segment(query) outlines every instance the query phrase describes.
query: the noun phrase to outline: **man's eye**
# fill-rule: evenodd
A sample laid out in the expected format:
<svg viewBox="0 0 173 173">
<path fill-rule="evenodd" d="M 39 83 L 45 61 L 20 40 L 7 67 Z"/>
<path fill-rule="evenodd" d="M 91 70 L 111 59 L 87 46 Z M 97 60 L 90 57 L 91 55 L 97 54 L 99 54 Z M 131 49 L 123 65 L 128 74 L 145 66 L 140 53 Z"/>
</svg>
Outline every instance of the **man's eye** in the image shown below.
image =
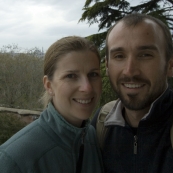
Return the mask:
<svg viewBox="0 0 173 173">
<path fill-rule="evenodd" d="M 144 53 L 140 55 L 139 56 L 139 57 L 144 58 L 151 58 L 152 56 L 153 55 L 148 53 Z"/>
<path fill-rule="evenodd" d="M 116 59 L 123 59 L 125 57 L 123 55 L 119 54 L 118 54 L 113 57 Z"/>
</svg>

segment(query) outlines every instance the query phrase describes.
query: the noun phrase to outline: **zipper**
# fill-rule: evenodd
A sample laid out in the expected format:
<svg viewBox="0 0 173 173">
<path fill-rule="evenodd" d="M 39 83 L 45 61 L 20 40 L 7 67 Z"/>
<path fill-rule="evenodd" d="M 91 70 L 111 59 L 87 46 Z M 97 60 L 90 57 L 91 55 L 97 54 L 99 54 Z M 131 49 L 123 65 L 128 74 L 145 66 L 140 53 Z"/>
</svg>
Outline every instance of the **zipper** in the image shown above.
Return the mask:
<svg viewBox="0 0 173 173">
<path fill-rule="evenodd" d="M 82 132 L 81 139 L 81 143 L 79 151 L 79 155 L 78 160 L 76 166 L 76 173 L 81 173 L 82 171 L 83 160 L 84 150 L 84 144 L 85 130 Z"/>
<path fill-rule="evenodd" d="M 134 154 L 137 154 L 137 139 L 138 139 L 136 134 L 134 137 Z"/>
<path fill-rule="evenodd" d="M 84 142 L 85 134 L 85 130 L 83 130 L 81 137 L 81 143 L 83 146 Z"/>
</svg>

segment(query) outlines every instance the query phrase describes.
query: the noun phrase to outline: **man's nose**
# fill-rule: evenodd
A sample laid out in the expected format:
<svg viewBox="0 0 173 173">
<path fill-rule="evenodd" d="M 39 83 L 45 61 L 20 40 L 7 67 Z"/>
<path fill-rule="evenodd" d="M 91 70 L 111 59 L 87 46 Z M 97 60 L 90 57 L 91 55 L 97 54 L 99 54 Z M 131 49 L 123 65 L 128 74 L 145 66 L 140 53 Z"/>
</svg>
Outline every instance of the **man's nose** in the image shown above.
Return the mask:
<svg viewBox="0 0 173 173">
<path fill-rule="evenodd" d="M 138 60 L 133 57 L 128 57 L 125 62 L 123 72 L 124 75 L 129 76 L 133 76 L 141 74 L 140 73 L 140 63 L 139 65 Z"/>
</svg>

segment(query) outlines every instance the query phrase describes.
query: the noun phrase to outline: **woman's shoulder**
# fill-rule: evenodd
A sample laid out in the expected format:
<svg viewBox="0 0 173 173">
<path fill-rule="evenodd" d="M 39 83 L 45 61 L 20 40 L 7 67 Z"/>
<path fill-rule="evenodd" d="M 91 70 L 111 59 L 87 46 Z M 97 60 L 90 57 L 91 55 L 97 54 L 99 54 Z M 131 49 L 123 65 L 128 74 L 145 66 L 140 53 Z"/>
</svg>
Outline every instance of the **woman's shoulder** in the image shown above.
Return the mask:
<svg viewBox="0 0 173 173">
<path fill-rule="evenodd" d="M 18 163 L 18 164 L 23 163 L 27 163 L 27 159 L 29 161 L 33 161 L 41 157 L 42 157 L 43 153 L 44 153 L 52 148 L 54 148 L 56 144 L 55 143 L 49 136 L 45 130 L 39 124 L 37 120 L 36 121 L 30 124 L 18 132 L 14 135 L 8 140 L 3 144 L 0 147 L 0 156 L 1 154 L 0 161 L 0 163 L 3 157 L 9 158 L 7 160 L 7 162 L 11 162 L 9 161 L 12 160 Z"/>
</svg>

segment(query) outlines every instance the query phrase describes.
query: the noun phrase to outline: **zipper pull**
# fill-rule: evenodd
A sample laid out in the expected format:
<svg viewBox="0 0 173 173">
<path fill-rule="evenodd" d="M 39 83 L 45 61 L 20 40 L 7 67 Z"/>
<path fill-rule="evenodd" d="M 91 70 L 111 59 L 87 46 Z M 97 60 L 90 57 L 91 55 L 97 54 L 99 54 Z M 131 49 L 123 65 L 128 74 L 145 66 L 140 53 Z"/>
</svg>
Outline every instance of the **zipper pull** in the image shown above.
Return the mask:
<svg viewBox="0 0 173 173">
<path fill-rule="evenodd" d="M 137 154 L 137 136 L 135 134 L 134 139 L 134 154 Z"/>
</svg>

